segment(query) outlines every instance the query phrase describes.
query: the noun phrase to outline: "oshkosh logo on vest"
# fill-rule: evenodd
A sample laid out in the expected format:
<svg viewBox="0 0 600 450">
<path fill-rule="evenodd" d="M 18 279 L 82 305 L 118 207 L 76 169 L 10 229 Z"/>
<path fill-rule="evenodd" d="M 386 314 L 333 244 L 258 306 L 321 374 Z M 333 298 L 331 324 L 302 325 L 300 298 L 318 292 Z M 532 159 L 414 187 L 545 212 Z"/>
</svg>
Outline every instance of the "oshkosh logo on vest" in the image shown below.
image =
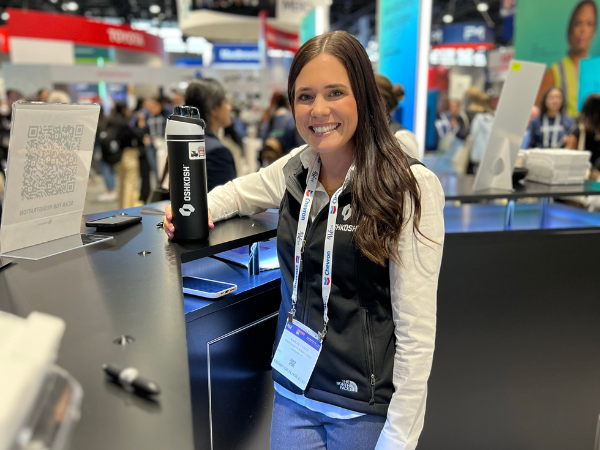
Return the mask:
<svg viewBox="0 0 600 450">
<path fill-rule="evenodd" d="M 336 224 L 335 229 L 337 231 L 350 232 L 354 232 L 358 227 L 357 225 L 341 224 Z"/>
<path fill-rule="evenodd" d="M 356 383 L 350 380 L 342 380 L 335 383 L 341 388 L 339 389 L 347 391 L 352 392 L 358 392 L 358 389 Z"/>
</svg>

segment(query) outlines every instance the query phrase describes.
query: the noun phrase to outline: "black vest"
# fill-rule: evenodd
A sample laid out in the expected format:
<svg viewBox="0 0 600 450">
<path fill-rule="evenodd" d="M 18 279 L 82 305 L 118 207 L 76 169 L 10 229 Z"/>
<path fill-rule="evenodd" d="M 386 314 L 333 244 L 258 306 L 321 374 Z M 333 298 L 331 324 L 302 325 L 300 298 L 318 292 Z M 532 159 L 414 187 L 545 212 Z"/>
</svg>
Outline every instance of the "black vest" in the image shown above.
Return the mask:
<svg viewBox="0 0 600 450">
<path fill-rule="evenodd" d="M 363 256 L 352 243 L 351 206 L 351 182 L 338 198 L 338 212 L 334 245 L 328 330 L 319 359 L 304 394 L 308 398 L 362 413 L 386 416 L 393 392 L 393 372 L 395 341 L 390 292 L 389 266 L 380 266 Z M 286 190 L 280 206 L 277 238 L 278 253 L 282 278 L 281 288 L 282 302 L 280 306 L 274 351 L 279 343 L 291 306 L 291 298 L 293 287 L 295 242 L 301 203 L 306 186 L 308 170 L 304 168 L 298 154 L 284 166 Z M 328 208 L 323 208 L 307 228 L 298 287 L 298 298 L 295 318 L 316 332 L 323 330 L 322 271 Z M 295 394 L 304 393 L 276 370 L 272 369 L 273 380 Z M 411 164 L 420 164 L 417 160 L 409 158 Z"/>
</svg>

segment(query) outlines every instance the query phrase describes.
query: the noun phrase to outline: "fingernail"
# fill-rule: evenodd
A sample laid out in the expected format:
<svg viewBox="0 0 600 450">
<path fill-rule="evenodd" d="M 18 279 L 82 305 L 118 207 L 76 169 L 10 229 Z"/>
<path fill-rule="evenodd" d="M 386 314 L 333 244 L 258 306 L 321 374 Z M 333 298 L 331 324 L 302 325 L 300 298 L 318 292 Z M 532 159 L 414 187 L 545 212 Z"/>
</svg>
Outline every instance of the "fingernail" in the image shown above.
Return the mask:
<svg viewBox="0 0 600 450">
<path fill-rule="evenodd" d="M 214 226 L 214 223 L 213 222 L 209 222 L 209 225 Z"/>
<path fill-rule="evenodd" d="M 167 215 L 167 219 L 171 220 L 169 219 L 171 219 L 171 215 Z"/>
<path fill-rule="evenodd" d="M 169 231 L 173 231 L 173 227 L 171 225 L 169 228 Z"/>
<path fill-rule="evenodd" d="M 168 237 L 171 238 L 172 238 L 172 233 L 168 233 Z"/>
</svg>

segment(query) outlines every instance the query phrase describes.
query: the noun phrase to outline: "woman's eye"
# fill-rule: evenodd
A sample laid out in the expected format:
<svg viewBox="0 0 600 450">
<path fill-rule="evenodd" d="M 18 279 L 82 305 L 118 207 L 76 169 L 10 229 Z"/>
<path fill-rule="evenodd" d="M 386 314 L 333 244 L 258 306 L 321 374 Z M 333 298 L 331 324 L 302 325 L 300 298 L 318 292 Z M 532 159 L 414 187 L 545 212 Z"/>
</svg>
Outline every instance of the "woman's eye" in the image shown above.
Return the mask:
<svg viewBox="0 0 600 450">
<path fill-rule="evenodd" d="M 301 94 L 298 96 L 298 100 L 301 101 L 306 101 L 310 99 L 310 95 L 306 94 Z"/>
<path fill-rule="evenodd" d="M 337 90 L 330 92 L 330 94 L 331 96 L 338 97 L 344 94 L 341 91 Z"/>
</svg>

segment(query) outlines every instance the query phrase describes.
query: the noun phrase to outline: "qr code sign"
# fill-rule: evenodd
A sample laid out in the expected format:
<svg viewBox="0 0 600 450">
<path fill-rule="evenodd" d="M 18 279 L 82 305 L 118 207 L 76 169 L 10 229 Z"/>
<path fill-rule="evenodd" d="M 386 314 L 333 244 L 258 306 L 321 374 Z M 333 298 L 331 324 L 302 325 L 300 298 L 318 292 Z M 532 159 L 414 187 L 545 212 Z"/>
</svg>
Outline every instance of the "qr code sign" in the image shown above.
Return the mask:
<svg viewBox="0 0 600 450">
<path fill-rule="evenodd" d="M 21 195 L 22 199 L 35 199 L 73 192 L 75 188 L 75 180 L 78 164 L 78 153 L 83 135 L 83 125 L 52 126 L 29 126 L 26 150 L 26 160 L 24 170 L 24 177 Z"/>
</svg>

